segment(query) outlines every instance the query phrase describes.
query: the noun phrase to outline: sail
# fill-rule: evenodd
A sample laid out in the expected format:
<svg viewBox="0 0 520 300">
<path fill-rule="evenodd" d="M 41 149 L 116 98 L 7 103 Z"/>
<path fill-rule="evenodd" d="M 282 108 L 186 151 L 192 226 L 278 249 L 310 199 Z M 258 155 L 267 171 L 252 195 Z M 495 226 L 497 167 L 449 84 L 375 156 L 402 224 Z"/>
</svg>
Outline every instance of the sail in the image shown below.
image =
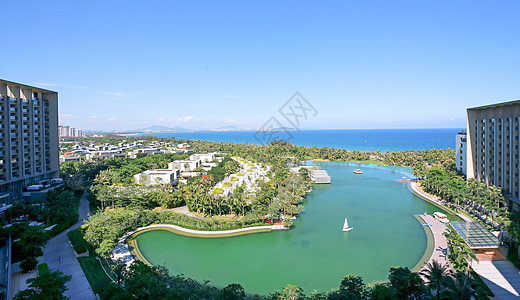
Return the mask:
<svg viewBox="0 0 520 300">
<path fill-rule="evenodd" d="M 353 227 L 349 227 L 348 223 L 347 218 L 345 218 L 345 222 L 343 227 L 343 231 L 349 231 L 353 229 Z"/>
</svg>

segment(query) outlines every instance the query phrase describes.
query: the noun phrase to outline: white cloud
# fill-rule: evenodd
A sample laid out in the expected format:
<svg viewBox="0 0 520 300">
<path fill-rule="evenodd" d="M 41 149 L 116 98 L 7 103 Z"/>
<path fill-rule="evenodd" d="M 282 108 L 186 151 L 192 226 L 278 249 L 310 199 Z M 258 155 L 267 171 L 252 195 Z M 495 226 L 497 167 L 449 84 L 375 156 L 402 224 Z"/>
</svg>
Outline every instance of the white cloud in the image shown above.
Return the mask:
<svg viewBox="0 0 520 300">
<path fill-rule="evenodd" d="M 101 116 L 96 115 L 92 115 L 88 117 L 90 118 L 88 119 L 96 120 L 100 120 L 104 118 Z"/>
<path fill-rule="evenodd" d="M 178 119 L 179 121 L 184 122 L 188 121 L 193 120 L 193 117 L 191 116 L 187 116 L 179 118 Z"/>
<path fill-rule="evenodd" d="M 111 117 L 106 120 L 110 121 L 113 121 L 117 119 L 117 117 Z"/>
<path fill-rule="evenodd" d="M 125 95 L 123 93 L 117 92 L 98 91 L 97 91 L 98 94 L 102 94 L 105 95 L 110 96 L 111 99 L 120 99 L 124 98 Z"/>
<path fill-rule="evenodd" d="M 452 121 L 456 120 L 455 119 L 454 117 L 451 117 L 447 120 Z"/>
<path fill-rule="evenodd" d="M 233 99 L 240 98 L 238 96 L 229 94 L 228 95 L 224 95 L 224 98 L 229 98 Z"/>
</svg>

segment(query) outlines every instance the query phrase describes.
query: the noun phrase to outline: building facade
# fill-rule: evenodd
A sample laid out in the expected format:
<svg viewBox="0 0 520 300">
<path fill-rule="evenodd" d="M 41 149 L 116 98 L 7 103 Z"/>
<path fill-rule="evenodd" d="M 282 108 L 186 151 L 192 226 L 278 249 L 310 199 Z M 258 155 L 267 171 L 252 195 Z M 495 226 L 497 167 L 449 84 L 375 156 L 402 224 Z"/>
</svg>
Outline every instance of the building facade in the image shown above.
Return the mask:
<svg viewBox="0 0 520 300">
<path fill-rule="evenodd" d="M 467 151 L 467 141 L 466 132 L 464 131 L 460 131 L 456 136 L 456 166 L 457 170 L 458 170 L 464 174 L 467 175 L 467 161 L 466 157 Z"/>
<path fill-rule="evenodd" d="M 12 202 L 16 199 L 21 199 L 23 188 L 34 183 L 59 176 L 58 115 L 58 96 L 57 92 L 3 80 L 0 80 L 0 194 L 9 195 L 4 202 Z"/>
<path fill-rule="evenodd" d="M 467 177 L 476 179 L 487 184 L 497 186 L 502 188 L 506 197 L 509 201 L 508 205 L 517 211 L 520 207 L 520 183 L 519 164 L 520 130 L 519 126 L 520 122 L 520 100 L 508 102 L 467 109 Z"/>
<path fill-rule="evenodd" d="M 79 129 L 69 126 L 63 125 L 59 125 L 58 127 L 59 137 L 82 137 L 82 133 L 81 129 Z"/>
</svg>

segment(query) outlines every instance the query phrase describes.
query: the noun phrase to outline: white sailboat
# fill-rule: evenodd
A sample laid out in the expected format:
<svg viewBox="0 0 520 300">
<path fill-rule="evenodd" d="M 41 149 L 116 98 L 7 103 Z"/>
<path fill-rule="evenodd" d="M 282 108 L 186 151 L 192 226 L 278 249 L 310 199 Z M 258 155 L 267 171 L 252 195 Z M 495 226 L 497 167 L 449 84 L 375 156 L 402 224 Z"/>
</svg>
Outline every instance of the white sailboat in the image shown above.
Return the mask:
<svg viewBox="0 0 520 300">
<path fill-rule="evenodd" d="M 345 220 L 343 228 L 343 231 L 346 232 L 347 232 L 353 229 L 353 227 L 349 227 L 348 222 L 346 217 Z"/>
</svg>

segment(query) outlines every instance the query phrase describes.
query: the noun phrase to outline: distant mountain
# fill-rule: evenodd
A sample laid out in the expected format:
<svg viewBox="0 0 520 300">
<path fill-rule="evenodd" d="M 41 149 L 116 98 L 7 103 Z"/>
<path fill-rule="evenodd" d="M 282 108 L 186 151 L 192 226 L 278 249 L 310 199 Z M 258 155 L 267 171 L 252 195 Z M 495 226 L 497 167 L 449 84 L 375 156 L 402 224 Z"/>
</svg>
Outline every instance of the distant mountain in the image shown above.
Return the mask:
<svg viewBox="0 0 520 300">
<path fill-rule="evenodd" d="M 177 126 L 175 127 L 169 127 L 157 125 L 152 125 L 154 126 L 151 126 L 144 128 L 132 130 L 132 131 L 137 132 L 158 132 L 181 131 L 191 131 L 191 130 L 186 128 Z"/>
<path fill-rule="evenodd" d="M 219 131 L 224 131 L 239 130 L 236 126 L 232 125 L 227 125 L 229 126 L 225 126 L 214 129 L 214 130 Z"/>
</svg>

